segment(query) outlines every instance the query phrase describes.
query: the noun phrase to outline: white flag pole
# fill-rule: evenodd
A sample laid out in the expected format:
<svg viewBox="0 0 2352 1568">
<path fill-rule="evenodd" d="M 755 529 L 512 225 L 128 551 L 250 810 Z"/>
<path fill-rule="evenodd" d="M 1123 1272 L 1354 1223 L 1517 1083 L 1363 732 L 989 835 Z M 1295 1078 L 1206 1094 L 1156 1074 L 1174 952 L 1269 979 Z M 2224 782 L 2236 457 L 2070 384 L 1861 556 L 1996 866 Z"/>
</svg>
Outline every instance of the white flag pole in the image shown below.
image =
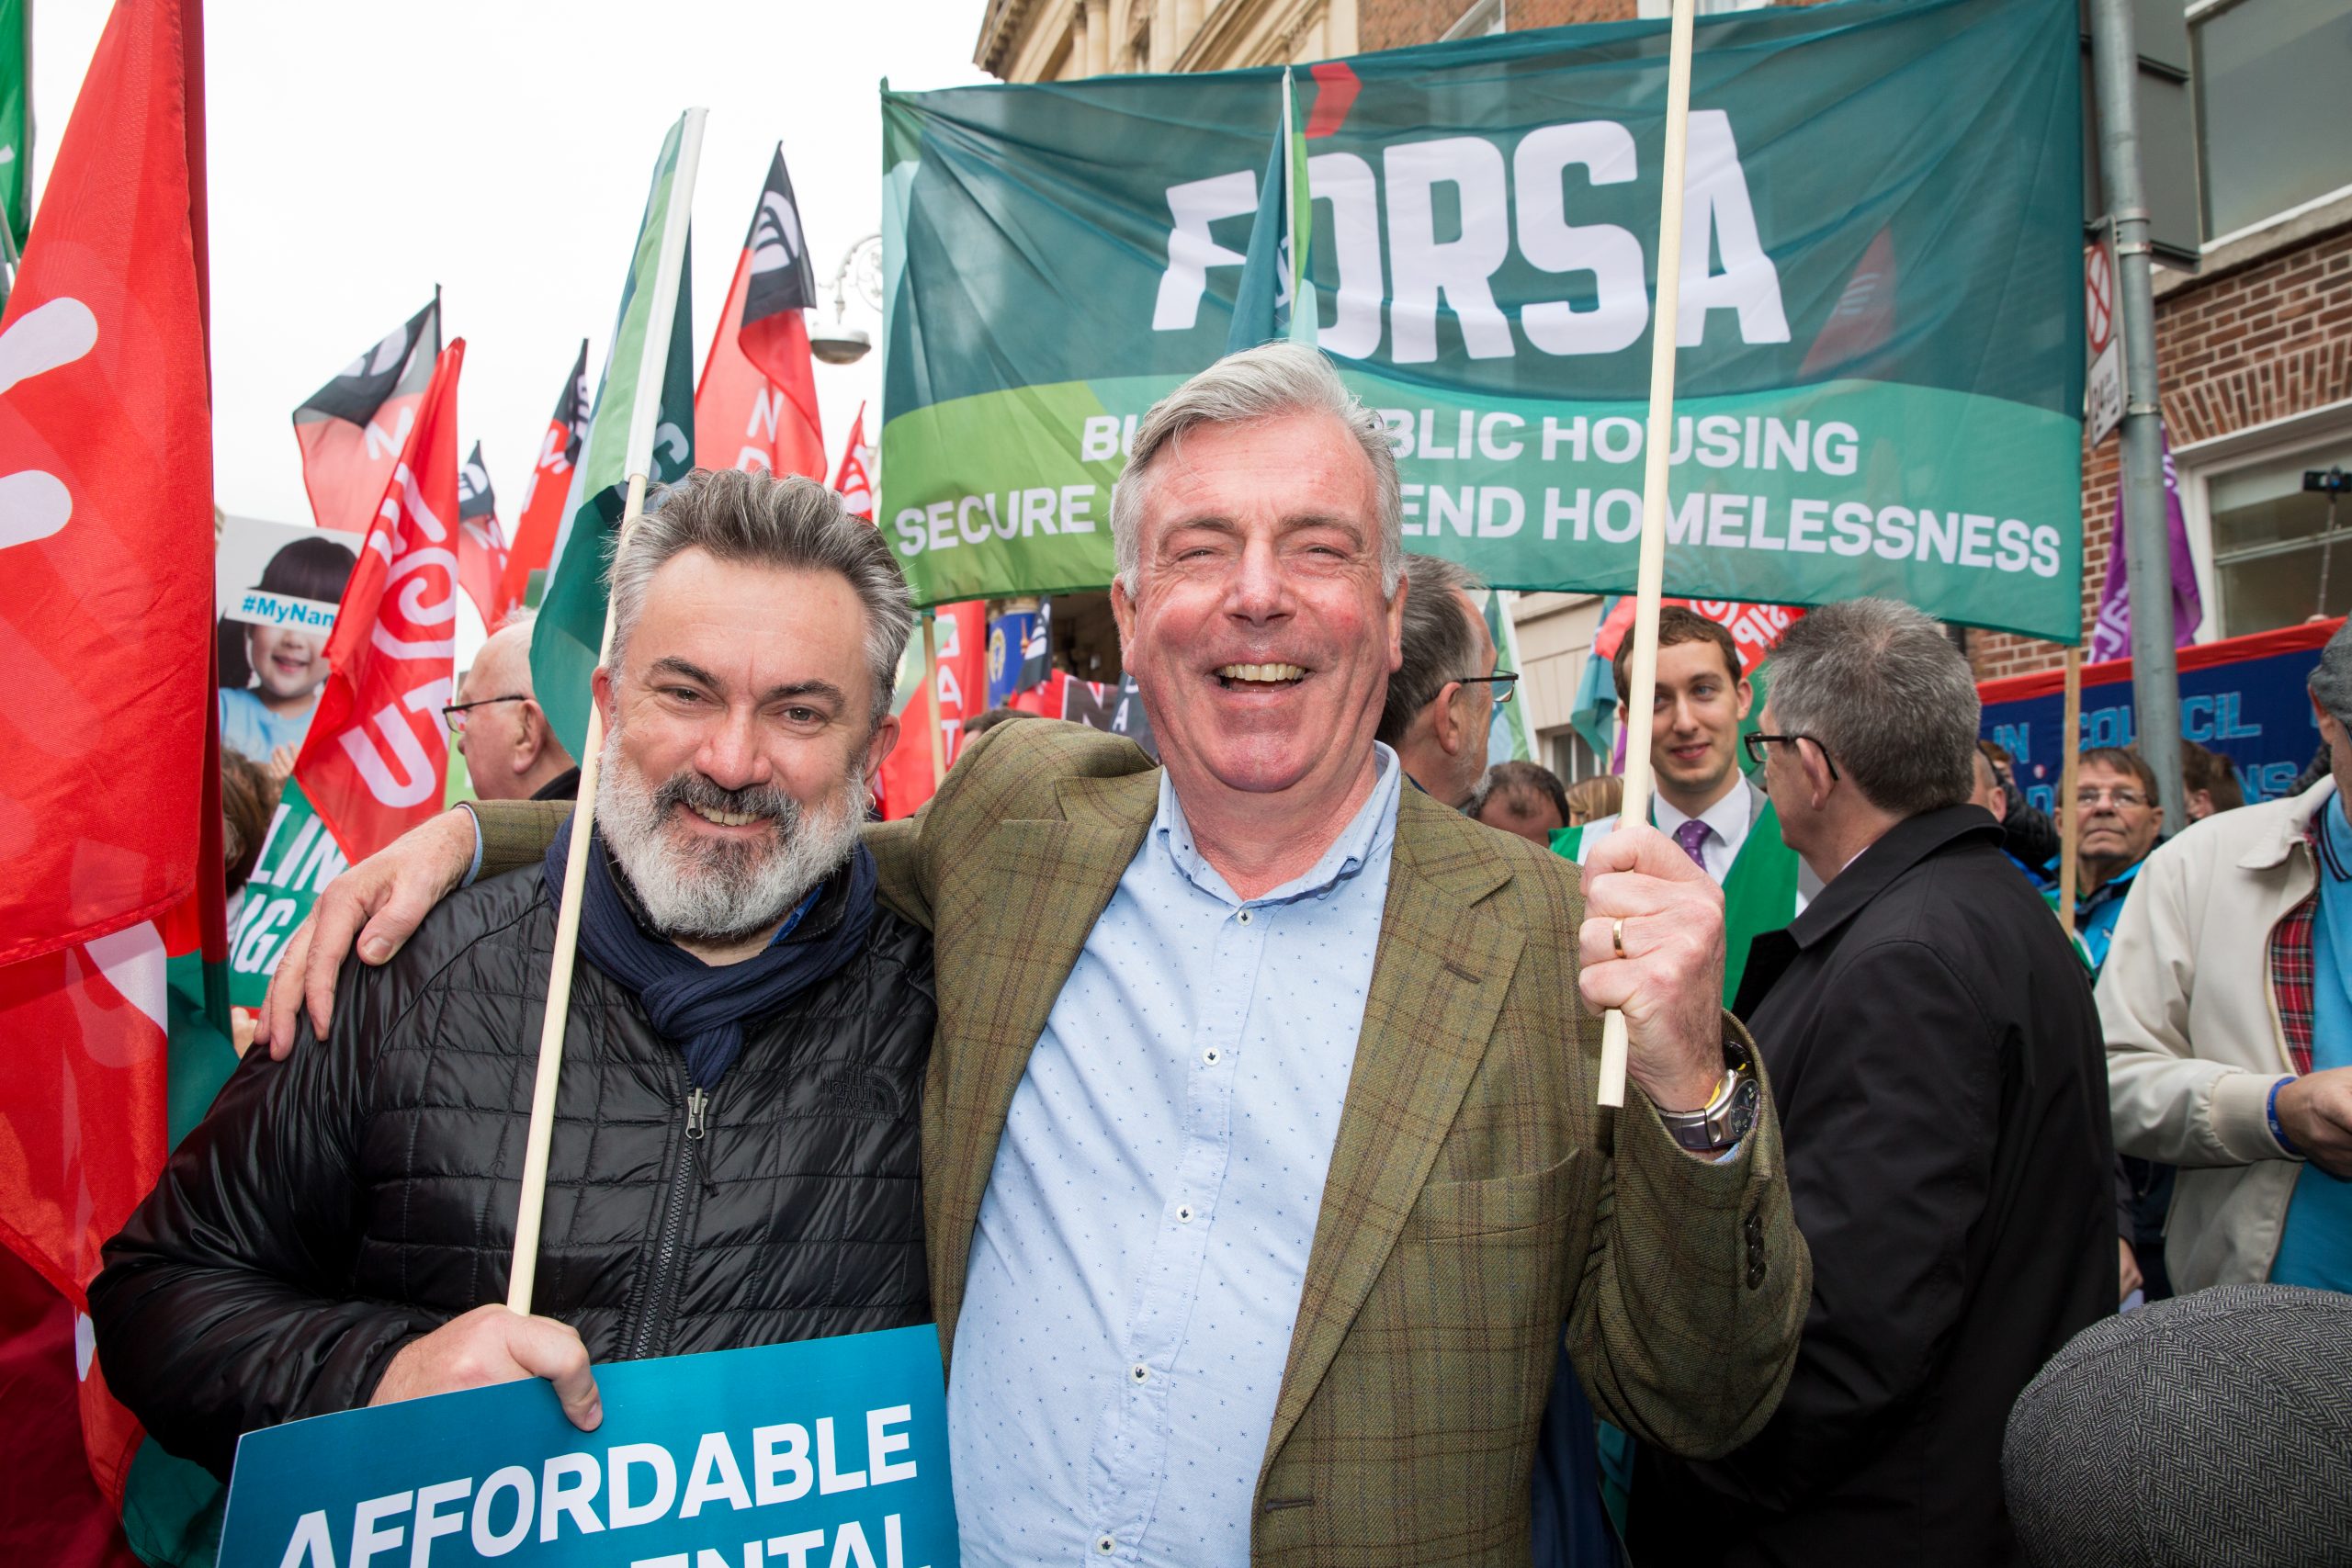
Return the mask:
<svg viewBox="0 0 2352 1568">
<path fill-rule="evenodd" d="M 1667 534 L 1668 466 L 1675 383 L 1686 157 L 1695 0 L 1672 0 L 1659 233 L 1657 248 L 1652 376 L 1645 452 L 1645 486 L 1627 708 L 1626 763 L 1619 823 L 1648 821 L 1652 791 L 1651 753 L 1658 627 Z M 1629 1037 L 1623 1012 L 1612 1010 L 1605 1013 L 1597 1101 L 1604 1107 L 1623 1107 Z"/>
<path fill-rule="evenodd" d="M 603 740 L 602 711 L 592 703 L 573 818 L 541 1034 L 524 1166 L 507 1306 L 519 1314 L 532 1311 L 555 1104 L 560 1071 Z M 659 423 L 660 407 L 689 229 L 691 208 L 707 111 L 694 107 L 685 111 L 641 350 L 625 456 L 628 488 L 618 537 L 624 542 L 642 514 Z M 600 643 L 599 666 L 608 663 L 615 629 L 609 596 Z"/>
</svg>

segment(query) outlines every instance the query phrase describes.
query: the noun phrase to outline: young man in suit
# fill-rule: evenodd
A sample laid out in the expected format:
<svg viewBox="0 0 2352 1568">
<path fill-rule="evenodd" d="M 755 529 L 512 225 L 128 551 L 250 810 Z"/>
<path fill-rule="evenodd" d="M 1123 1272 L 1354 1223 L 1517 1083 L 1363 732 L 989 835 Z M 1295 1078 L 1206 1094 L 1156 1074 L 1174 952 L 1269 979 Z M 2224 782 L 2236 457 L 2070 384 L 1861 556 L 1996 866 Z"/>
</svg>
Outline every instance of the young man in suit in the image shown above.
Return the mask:
<svg viewBox="0 0 2352 1568">
<path fill-rule="evenodd" d="M 1754 938 L 1786 926 L 1821 889 L 1821 882 L 1785 842 L 1772 802 L 1745 776 L 1739 765 L 1740 728 L 1752 709 L 1753 693 L 1730 631 L 1685 606 L 1668 605 L 1661 611 L 1651 755 L 1656 792 L 1651 822 L 1724 889 L 1726 904 L 1725 1002 L 1736 997 Z M 1553 834 L 1555 852 L 1581 863 L 1618 823 L 1613 816 Z M 1622 642 L 1611 664 L 1621 704 L 1630 699 L 1631 635 Z"/>
<path fill-rule="evenodd" d="M 1403 785 L 1396 753 L 1374 740 L 1406 603 L 1398 481 L 1385 428 L 1314 351 L 1278 343 L 1231 356 L 1174 391 L 1143 421 L 1114 504 L 1114 612 L 1166 767 L 1119 739 L 1044 720 L 998 728 L 969 747 L 924 815 L 870 831 L 888 905 L 933 931 L 941 1018 L 923 1101 L 925 1221 L 966 1562 L 1524 1564 L 1530 1552 L 1529 1478 L 1537 1426 L 1565 1337 L 1594 1404 L 1633 1431 L 1676 1452 L 1721 1452 L 1762 1427 L 1792 1359 L 1809 1275 L 1781 1182 L 1778 1131 L 1743 1032 L 1721 1012 L 1721 897 L 1670 840 L 1636 829 L 1594 852 L 1589 878 Z M 311 952 L 281 964 L 273 1040 L 309 989 L 315 1022 L 354 933 L 369 957 L 473 860 L 472 822 L 437 823 L 337 885 Z M 1629 1102 L 1613 1114 L 1595 1107 L 1600 1022 L 1587 1008 L 1623 1007 L 1631 1036 Z M 545 808 L 482 812 L 486 868 L 546 841 Z"/>
</svg>

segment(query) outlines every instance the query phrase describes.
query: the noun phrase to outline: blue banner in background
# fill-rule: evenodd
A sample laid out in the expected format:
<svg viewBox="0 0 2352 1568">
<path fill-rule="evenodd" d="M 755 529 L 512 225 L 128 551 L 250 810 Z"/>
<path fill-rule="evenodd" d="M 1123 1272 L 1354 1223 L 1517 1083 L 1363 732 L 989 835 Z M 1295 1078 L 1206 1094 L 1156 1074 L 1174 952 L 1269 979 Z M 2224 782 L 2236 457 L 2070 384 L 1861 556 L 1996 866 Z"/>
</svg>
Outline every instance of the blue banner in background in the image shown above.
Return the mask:
<svg viewBox="0 0 2352 1568">
<path fill-rule="evenodd" d="M 2288 628 L 2184 649 L 2179 654 L 2180 726 L 2183 738 L 2231 758 L 2249 803 L 2279 796 L 2312 759 L 2320 742 L 2304 682 L 2337 622 Z M 2047 812 L 2055 807 L 2063 759 L 2063 688 L 2055 672 L 1988 682 L 1979 689 L 1984 702 L 1979 734 L 2007 748 L 2016 762 L 2016 776 L 2030 803 Z M 2086 667 L 2079 743 L 2083 748 L 2132 746 L 2137 739 L 2130 660 Z"/>
<path fill-rule="evenodd" d="M 937 1331 L 921 1327 L 596 1368 L 605 1419 L 594 1433 L 572 1427 L 547 1382 L 534 1380 L 300 1421 L 247 1434 L 239 1444 L 219 1561 L 221 1568 L 950 1568 L 958 1563 Z"/>
</svg>

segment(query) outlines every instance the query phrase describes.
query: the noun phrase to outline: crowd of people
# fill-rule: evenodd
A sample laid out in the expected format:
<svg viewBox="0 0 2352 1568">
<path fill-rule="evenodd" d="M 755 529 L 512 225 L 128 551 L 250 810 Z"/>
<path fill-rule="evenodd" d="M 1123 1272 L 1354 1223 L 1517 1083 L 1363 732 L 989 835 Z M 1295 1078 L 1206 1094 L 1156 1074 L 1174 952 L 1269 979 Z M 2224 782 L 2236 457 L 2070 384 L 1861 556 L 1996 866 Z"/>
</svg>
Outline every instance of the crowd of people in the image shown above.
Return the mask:
<svg viewBox="0 0 2352 1568">
<path fill-rule="evenodd" d="M 1968 661 L 1927 615 L 1880 599 L 1822 605 L 1783 634 L 1762 697 L 1728 632 L 1686 608 L 1660 616 L 1648 818 L 1622 821 L 1619 783 L 1487 761 L 1491 722 L 1513 691 L 1463 568 L 1401 550 L 1396 473 L 1385 430 L 1313 351 L 1278 344 L 1226 358 L 1151 411 L 1113 502 L 1114 609 L 1162 765 L 1120 738 L 1039 720 L 981 726 L 921 817 L 870 824 L 870 781 L 899 734 L 889 699 L 914 613 L 885 543 L 813 482 L 698 472 L 622 542 L 580 942 L 535 1315 L 503 1308 L 537 1022 L 581 776 L 537 709 L 522 628 L 486 643 L 448 712 L 479 796 L 346 873 L 287 950 L 248 1057 L 108 1253 L 90 1303 L 107 1376 L 159 1441 L 225 1475 L 238 1434 L 262 1424 L 518 1377 L 547 1378 L 580 1427 L 598 1425 L 602 1362 L 936 1322 L 965 1562 L 1518 1563 L 1758 1563 L 2042 1562 L 2075 1514 L 2050 1502 L 2065 1464 L 2002 1465 L 2021 1395 L 2098 1376 L 2064 1352 L 2127 1307 L 2222 1286 L 2352 1291 L 2352 829 L 2335 799 L 2352 769 L 2352 636 L 2330 641 L 2310 686 L 2331 770 L 2301 795 L 2245 806 L 2225 759 L 2188 765 L 2194 821 L 2167 835 L 2153 771 L 2130 750 L 2082 755 L 2074 938 L 2054 908 L 2061 837 L 1986 743 Z M 2184 1525 L 2211 1561 L 2261 1562 L 2269 1522 L 2210 1507 Z M 1596 1107 L 1600 1010 L 1622 1010 L 1631 1040 L 1626 1107 Z"/>
</svg>

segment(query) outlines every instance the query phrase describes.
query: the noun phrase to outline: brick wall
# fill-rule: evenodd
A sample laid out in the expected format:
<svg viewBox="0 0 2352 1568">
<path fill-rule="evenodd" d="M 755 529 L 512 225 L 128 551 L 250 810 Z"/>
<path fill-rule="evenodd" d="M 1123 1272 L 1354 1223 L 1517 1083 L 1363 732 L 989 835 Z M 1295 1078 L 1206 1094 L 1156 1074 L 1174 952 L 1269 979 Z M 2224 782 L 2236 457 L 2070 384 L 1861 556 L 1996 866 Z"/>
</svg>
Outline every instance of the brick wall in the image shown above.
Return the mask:
<svg viewBox="0 0 2352 1568">
<path fill-rule="evenodd" d="M 1472 0 L 1358 0 L 1358 45 L 1365 52 L 1430 42 L 1439 38 L 1466 12 Z M 1635 0 L 1505 0 L 1509 30 L 1517 31 L 1577 23 L 1629 19 L 1635 15 Z"/>
<path fill-rule="evenodd" d="M 2164 420 L 2174 449 L 2352 398 L 2352 227 L 2316 237 L 2254 265 L 2177 289 L 2157 302 L 2157 363 Z M 2118 439 L 2111 437 L 2099 451 L 2086 454 L 2084 493 L 2086 533 L 2085 618 L 2091 618 L 2106 577 L 2117 488 Z M 1971 637 L 1971 654 L 1981 679 L 2052 667 L 2064 658 L 2056 645 L 1999 634 L 1977 633 Z"/>
</svg>

